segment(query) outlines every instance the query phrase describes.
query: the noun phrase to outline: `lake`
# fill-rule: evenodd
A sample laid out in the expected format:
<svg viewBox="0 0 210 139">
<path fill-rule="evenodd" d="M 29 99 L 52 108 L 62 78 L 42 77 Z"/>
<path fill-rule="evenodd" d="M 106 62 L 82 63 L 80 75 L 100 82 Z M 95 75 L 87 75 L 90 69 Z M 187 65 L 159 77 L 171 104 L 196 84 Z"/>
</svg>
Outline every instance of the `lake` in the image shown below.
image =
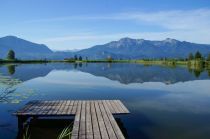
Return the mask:
<svg viewBox="0 0 210 139">
<path fill-rule="evenodd" d="M 190 70 L 185 67 L 147 66 L 139 64 L 112 63 L 88 63 L 86 64 L 51 63 L 47 64 L 40 64 L 0 65 L 0 139 L 12 139 L 18 137 L 17 118 L 11 114 L 31 100 L 84 99 L 120 99 L 132 114 L 117 116 L 116 119 L 126 138 L 133 139 L 210 139 L 210 71 L 202 70 Z M 40 138 L 46 138 L 46 135 L 59 133 L 61 127 L 65 127 L 66 121 L 71 121 L 64 119 L 59 121 L 55 119 L 54 123 L 48 119 L 41 119 L 39 122 L 31 123 L 32 133 L 32 138 L 37 138 L 38 135 L 43 136 Z"/>
</svg>

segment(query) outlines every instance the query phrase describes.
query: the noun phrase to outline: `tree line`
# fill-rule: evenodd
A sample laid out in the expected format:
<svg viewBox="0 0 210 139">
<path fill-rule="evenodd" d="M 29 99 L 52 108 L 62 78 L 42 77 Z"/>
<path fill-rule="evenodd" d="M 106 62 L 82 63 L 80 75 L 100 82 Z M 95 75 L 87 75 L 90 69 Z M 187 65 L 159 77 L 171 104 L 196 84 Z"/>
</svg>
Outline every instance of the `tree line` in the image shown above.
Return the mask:
<svg viewBox="0 0 210 139">
<path fill-rule="evenodd" d="M 184 59 L 186 60 L 190 60 L 188 61 L 195 60 L 203 60 L 210 61 L 210 52 L 207 57 L 204 57 L 198 50 L 195 54 L 191 53 L 189 53 L 188 58 Z M 85 60 L 88 61 L 88 57 L 85 57 L 85 59 L 82 58 L 84 57 L 80 56 L 74 55 L 74 57 L 70 58 L 65 58 L 64 60 L 76 61 L 80 61 Z M 16 60 L 15 53 L 13 50 L 9 50 L 6 58 L 8 60 Z M 108 56 L 106 60 L 109 61 L 115 60 L 110 56 Z M 146 60 L 148 59 L 144 59 L 142 60 Z M 161 60 L 163 60 L 162 57 Z M 167 60 L 167 58 L 164 59 Z"/>
<path fill-rule="evenodd" d="M 188 59 L 189 60 L 203 60 L 210 61 L 210 52 L 206 58 L 203 56 L 202 55 L 198 50 L 195 54 L 191 53 L 189 54 Z"/>
<path fill-rule="evenodd" d="M 81 61 L 84 60 L 82 56 L 73 55 L 75 56 L 70 58 L 66 58 L 63 60 L 75 61 L 79 61 L 77 60 Z M 85 57 L 86 62 L 88 59 L 88 57 Z"/>
</svg>

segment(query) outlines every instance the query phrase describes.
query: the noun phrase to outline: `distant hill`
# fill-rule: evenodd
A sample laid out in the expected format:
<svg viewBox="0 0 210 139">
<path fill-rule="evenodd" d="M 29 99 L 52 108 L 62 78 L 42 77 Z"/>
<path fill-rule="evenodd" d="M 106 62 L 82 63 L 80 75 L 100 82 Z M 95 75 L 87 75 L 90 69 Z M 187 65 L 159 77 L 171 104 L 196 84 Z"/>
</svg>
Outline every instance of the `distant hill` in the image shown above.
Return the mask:
<svg viewBox="0 0 210 139">
<path fill-rule="evenodd" d="M 109 56 L 119 59 L 120 58 L 125 59 L 129 59 L 150 58 L 162 58 L 166 57 L 171 58 L 186 58 L 189 54 L 190 52 L 195 53 L 196 51 L 200 51 L 203 55 L 206 55 L 210 53 L 210 45 L 192 43 L 184 41 L 180 41 L 173 39 L 168 38 L 162 41 L 153 41 L 141 39 L 140 39 L 123 38 L 118 41 L 113 41 L 109 43 L 101 45 L 97 45 L 93 47 L 79 51 L 77 54 L 80 55 L 89 57 L 91 59 L 101 59 L 106 58 Z"/>
<path fill-rule="evenodd" d="M 10 49 L 14 50 L 16 54 L 16 57 L 22 59 L 34 59 L 47 58 L 47 56 L 52 54 L 53 52 L 53 51 L 49 49 L 46 45 L 40 44 L 38 44 L 21 39 L 14 36 L 8 36 L 0 38 L 0 58 L 5 58 L 7 54 Z"/>
<path fill-rule="evenodd" d="M 12 49 L 15 51 L 17 58 L 22 59 L 45 59 L 43 58 L 52 59 L 61 59 L 73 57 L 75 55 L 80 55 L 83 57 L 87 57 L 90 59 L 104 59 L 110 56 L 116 59 L 130 59 L 153 58 L 186 58 L 190 52 L 194 53 L 199 50 L 203 55 L 207 56 L 210 52 L 210 45 L 204 44 L 200 44 L 192 43 L 184 41 L 180 41 L 173 39 L 168 38 L 164 40 L 160 41 L 154 41 L 139 39 L 123 38 L 117 41 L 113 41 L 102 45 L 97 45 L 86 49 L 74 51 L 60 51 L 54 52 L 45 45 L 43 44 L 38 44 L 21 39 L 14 36 L 8 36 L 0 38 L 0 58 L 5 58 L 9 50 Z"/>
</svg>

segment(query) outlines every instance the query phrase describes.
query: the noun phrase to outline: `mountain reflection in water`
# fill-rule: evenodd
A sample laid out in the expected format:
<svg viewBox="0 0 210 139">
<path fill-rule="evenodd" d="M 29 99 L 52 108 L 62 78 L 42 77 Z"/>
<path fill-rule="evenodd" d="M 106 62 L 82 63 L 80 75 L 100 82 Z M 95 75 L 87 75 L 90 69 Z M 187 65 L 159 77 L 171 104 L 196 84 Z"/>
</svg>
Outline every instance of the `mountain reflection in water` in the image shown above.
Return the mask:
<svg viewBox="0 0 210 139">
<path fill-rule="evenodd" d="M 6 76 L 10 76 L 15 79 L 17 79 L 23 82 L 29 80 L 39 77 L 43 77 L 50 73 L 51 71 L 56 70 L 77 70 L 82 72 L 89 73 L 96 76 L 104 77 L 108 79 L 118 81 L 123 84 L 139 83 L 150 82 L 162 82 L 166 84 L 173 84 L 179 82 L 183 82 L 195 80 L 199 80 L 208 79 L 210 76 L 210 71 L 196 69 L 196 70 L 189 69 L 186 67 L 179 67 L 153 66 L 145 66 L 140 64 L 108 63 L 99 63 L 95 64 L 91 63 L 83 63 L 70 64 L 66 63 L 64 64 L 58 63 L 56 64 L 35 64 L 13 65 L 6 65 L 0 67 L 0 73 Z"/>
<path fill-rule="evenodd" d="M 70 99 L 74 100 L 97 99 L 120 99 L 132 114 L 119 116 L 115 118 L 120 118 L 121 129 L 126 137 L 133 139 L 137 138 L 146 139 L 154 139 L 185 138 L 185 139 L 210 138 L 209 128 L 210 118 L 210 95 L 209 91 L 210 77 L 210 71 L 203 69 L 189 69 L 186 67 L 170 67 L 154 65 L 152 66 L 146 66 L 138 64 L 114 63 L 80 63 L 76 64 L 68 63 L 50 63 L 46 64 L 8 64 L 0 65 L 0 138 L 9 139 L 17 137 L 18 133 L 17 124 L 17 118 L 11 114 L 23 106 L 28 102 L 32 100 L 63 100 Z M 36 133 L 41 133 L 43 128 L 48 133 L 54 133 L 55 136 L 65 125 L 60 121 L 60 127 L 48 127 L 45 121 L 31 124 L 31 130 L 33 130 L 31 137 L 39 138 Z"/>
</svg>

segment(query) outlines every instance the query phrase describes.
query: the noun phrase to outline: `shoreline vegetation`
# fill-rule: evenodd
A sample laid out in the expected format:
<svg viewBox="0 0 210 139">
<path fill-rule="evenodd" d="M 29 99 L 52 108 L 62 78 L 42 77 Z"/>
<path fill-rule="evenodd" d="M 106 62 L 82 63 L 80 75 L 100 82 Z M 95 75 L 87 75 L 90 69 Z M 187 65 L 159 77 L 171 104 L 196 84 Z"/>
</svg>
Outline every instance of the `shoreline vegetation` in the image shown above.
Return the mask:
<svg viewBox="0 0 210 139">
<path fill-rule="evenodd" d="M 210 69 L 210 61 L 204 60 L 187 60 L 169 59 L 148 59 L 130 60 L 106 60 L 108 59 L 100 60 L 21 60 L 17 59 L 13 60 L 1 59 L 0 62 L 0 64 L 16 64 L 14 63 L 22 64 L 20 63 L 26 64 L 43 63 L 132 63 L 148 65 L 158 65 L 175 66 L 185 66 L 192 67 L 193 69 L 197 67 L 204 67 L 208 69 Z"/>
<path fill-rule="evenodd" d="M 25 64 L 44 63 L 54 63 L 58 62 L 75 63 L 129 63 L 144 64 L 145 66 L 154 65 L 163 65 L 172 67 L 179 66 L 186 66 L 190 69 L 205 69 L 209 70 L 210 68 L 210 53 L 207 57 L 203 57 L 201 53 L 198 50 L 195 54 L 191 53 L 189 54 L 188 58 L 182 59 L 184 58 L 171 58 L 149 59 L 135 59 L 130 60 L 120 59 L 114 59 L 111 57 L 107 57 L 106 59 L 96 60 L 89 60 L 86 56 L 84 60 L 82 57 L 83 56 L 79 56 L 75 55 L 75 56 L 71 58 L 67 58 L 63 60 L 50 60 L 46 59 L 34 60 L 23 60 L 15 58 L 15 52 L 12 50 L 10 50 L 7 55 L 7 58 L 5 59 L 0 59 L 0 64 L 15 63 L 21 64 L 21 63 Z"/>
</svg>

